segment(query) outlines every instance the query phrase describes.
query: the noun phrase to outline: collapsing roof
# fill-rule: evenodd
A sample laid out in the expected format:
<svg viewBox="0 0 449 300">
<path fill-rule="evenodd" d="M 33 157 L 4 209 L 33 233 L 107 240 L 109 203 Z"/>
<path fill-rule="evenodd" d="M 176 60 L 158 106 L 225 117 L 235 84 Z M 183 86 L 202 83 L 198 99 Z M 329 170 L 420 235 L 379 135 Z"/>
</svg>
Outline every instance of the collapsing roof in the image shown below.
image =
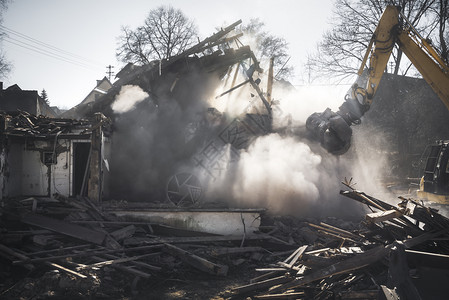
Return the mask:
<svg viewBox="0 0 449 300">
<path fill-rule="evenodd" d="M 54 138 L 54 134 L 75 135 L 79 138 L 80 133 L 90 135 L 91 131 L 91 123 L 87 120 L 83 119 L 77 120 L 73 119 L 53 118 L 46 117 L 42 115 L 36 116 L 24 111 L 15 111 L 17 112 L 3 113 L 0 114 L 0 119 L 2 123 L 1 133 L 10 136 L 44 138 Z"/>
<path fill-rule="evenodd" d="M 251 71 L 263 72 L 255 56 L 250 47 L 241 45 L 235 49 L 230 46 L 230 43 L 238 39 L 242 34 L 235 35 L 231 37 L 226 37 L 242 21 L 238 21 L 221 30 L 217 33 L 209 37 L 178 55 L 164 60 L 157 60 L 143 66 L 139 66 L 128 63 L 117 75 L 118 79 L 105 96 L 101 97 L 91 106 L 83 105 L 79 105 L 66 116 L 71 117 L 83 117 L 99 111 L 110 117 L 111 111 L 111 105 L 123 86 L 130 85 L 134 85 L 138 86 L 155 98 L 159 98 L 169 94 L 171 99 L 176 99 L 176 87 L 180 81 L 187 80 L 196 74 L 203 74 L 209 77 L 214 77 L 220 79 L 226 74 L 233 65 L 239 64 L 249 59 L 253 62 Z M 202 86 L 207 82 L 200 82 Z M 253 86 L 258 85 L 252 82 Z M 252 80 L 252 74 L 249 73 Z"/>
<path fill-rule="evenodd" d="M 236 42 L 237 48 L 231 48 L 231 43 L 238 40 L 241 34 L 227 37 L 241 21 L 237 21 L 176 56 L 142 66 L 129 64 L 118 74 L 119 78 L 107 94 L 88 105 L 80 104 L 64 115 L 71 117 L 87 117 L 97 112 L 102 113 L 113 120 L 113 129 L 110 176 L 111 180 L 111 198 L 140 201 L 163 202 L 167 199 L 167 183 L 185 166 L 189 174 L 195 173 L 194 169 L 203 169 L 210 178 L 215 176 L 199 157 L 204 149 L 220 149 L 228 145 L 232 146 L 231 151 L 236 155 L 238 149 L 248 146 L 252 136 L 265 134 L 271 130 L 271 107 L 259 86 L 260 80 L 252 78 L 254 74 L 263 72 L 251 48 Z M 222 86 L 225 76 L 229 78 L 234 76 L 231 90 L 244 85 L 249 86 L 263 111 L 253 114 L 243 113 L 239 119 L 233 118 L 210 107 L 209 99 L 215 99 L 217 87 Z M 244 79 L 241 85 L 235 82 L 239 69 Z M 212 140 L 219 140 L 220 146 Z M 174 204 L 179 204 L 177 200 L 172 200 Z"/>
</svg>

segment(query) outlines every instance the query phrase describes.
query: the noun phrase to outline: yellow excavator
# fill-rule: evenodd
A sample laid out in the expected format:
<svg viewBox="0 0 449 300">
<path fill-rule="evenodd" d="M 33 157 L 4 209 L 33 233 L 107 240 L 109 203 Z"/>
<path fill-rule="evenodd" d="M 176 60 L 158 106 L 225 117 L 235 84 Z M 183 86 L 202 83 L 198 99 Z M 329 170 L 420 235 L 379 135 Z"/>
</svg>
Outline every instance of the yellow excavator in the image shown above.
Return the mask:
<svg viewBox="0 0 449 300">
<path fill-rule="evenodd" d="M 361 77 L 369 58 L 368 79 L 364 87 L 354 84 L 337 113 L 327 108 L 324 112 L 311 114 L 306 122 L 306 129 L 314 139 L 318 140 L 325 149 L 331 153 L 339 155 L 344 153 L 350 148 L 352 133 L 351 125 L 360 124 L 360 119 L 369 109 L 375 95 L 393 49 L 396 44 L 402 50 L 449 110 L 449 67 L 428 40 L 424 39 L 414 28 L 401 13 L 398 6 L 387 6 L 370 41 L 358 73 Z M 432 145 L 428 156 L 424 175 L 421 180 L 418 196 L 437 202 L 449 204 L 449 141 L 439 141 L 434 145 Z"/>
</svg>

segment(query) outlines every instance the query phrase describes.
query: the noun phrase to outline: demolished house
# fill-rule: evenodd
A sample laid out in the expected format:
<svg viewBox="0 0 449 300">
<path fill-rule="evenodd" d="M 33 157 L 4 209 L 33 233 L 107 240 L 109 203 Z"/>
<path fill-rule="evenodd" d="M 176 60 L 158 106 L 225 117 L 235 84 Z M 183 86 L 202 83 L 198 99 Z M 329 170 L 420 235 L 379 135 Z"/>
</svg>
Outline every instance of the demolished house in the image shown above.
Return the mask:
<svg viewBox="0 0 449 300">
<path fill-rule="evenodd" d="M 2 113 L 0 117 L 1 121 L 1 159 L 2 163 L 1 178 L 1 199 L 23 196 L 28 197 L 52 197 L 57 194 L 67 197 L 85 194 L 99 202 L 101 192 L 99 187 L 103 184 L 98 176 L 93 175 L 101 173 L 101 168 L 94 156 L 108 151 L 108 135 L 106 118 L 100 114 L 96 115 L 92 121 L 82 120 L 49 118 L 42 115 L 37 117 L 23 111 Z"/>
<path fill-rule="evenodd" d="M 203 181 L 201 176 L 206 175 L 206 181 L 215 179 L 221 156 L 226 155 L 238 155 L 238 150 L 247 147 L 251 138 L 271 132 L 271 107 L 254 74 L 263 72 L 249 46 L 229 47 L 240 36 L 226 37 L 240 22 L 236 22 L 181 54 L 164 61 L 154 61 L 148 65 L 142 66 L 128 65 L 116 75 L 120 77 L 106 95 L 88 104 L 80 104 L 63 115 L 72 118 L 89 117 L 96 112 L 100 112 L 112 120 L 113 128 L 111 157 L 109 161 L 111 183 L 107 192 L 107 198 L 135 202 L 144 202 L 148 204 L 160 204 L 169 200 L 168 204 L 179 206 L 195 204 L 201 195 L 201 190 L 186 189 L 187 193 L 197 194 L 181 201 L 171 190 L 170 180 L 189 173 L 193 176 L 191 180 Z M 223 94 L 230 93 L 245 85 L 254 90 L 254 103 L 262 107 L 262 113 L 244 113 L 238 117 L 227 115 L 212 107 L 208 100 L 217 97 L 217 87 L 222 86 L 225 79 L 234 82 L 230 91 L 224 91 Z M 236 82 L 244 74 L 243 82 Z"/>
<path fill-rule="evenodd" d="M 418 262 L 447 261 L 447 218 L 411 199 L 403 199 L 397 207 L 351 188 L 340 193 L 367 206 L 373 211 L 360 223 L 329 218 L 323 221 L 310 218 L 299 219 L 267 215 L 264 208 L 238 206 L 219 192 L 207 193 L 208 183 L 219 182 L 223 171 L 234 175 L 232 162 L 239 159 L 239 150 L 247 148 L 255 138 L 273 132 L 273 116 L 276 112 L 276 103 L 271 96 L 272 80 L 265 89 L 257 75 L 263 72 L 250 47 L 239 44 L 239 35 L 228 36 L 240 22 L 236 22 L 175 57 L 141 66 L 129 64 L 117 74 L 119 78 L 105 94 L 65 112 L 60 119 L 32 115 L 23 111 L 2 113 L 1 118 L 1 187 L 0 252 L 2 266 L 0 298 L 15 299 L 22 297 L 122 298 L 131 296 L 168 298 L 166 291 L 176 283 L 185 291 L 176 298 L 289 299 L 398 299 L 404 295 L 418 299 L 417 292 L 408 276 L 409 270 L 403 255 L 413 255 L 415 278 L 429 271 Z M 209 102 L 219 100 L 246 87 L 247 98 L 242 97 L 242 112 L 237 116 L 218 111 Z M 287 127 L 277 127 L 277 132 L 284 133 L 294 127 L 286 114 Z M 38 275 L 21 278 L 8 276 L 13 273 Z M 214 283 L 200 285 L 208 280 Z"/>
</svg>

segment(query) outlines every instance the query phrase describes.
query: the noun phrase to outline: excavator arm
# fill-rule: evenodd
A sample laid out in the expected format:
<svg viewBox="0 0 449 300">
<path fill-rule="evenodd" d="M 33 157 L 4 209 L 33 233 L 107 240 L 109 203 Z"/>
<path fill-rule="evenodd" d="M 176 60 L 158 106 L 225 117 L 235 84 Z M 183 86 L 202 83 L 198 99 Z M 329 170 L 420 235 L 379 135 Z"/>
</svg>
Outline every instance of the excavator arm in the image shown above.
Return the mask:
<svg viewBox="0 0 449 300">
<path fill-rule="evenodd" d="M 387 6 L 372 37 L 358 73 L 359 77 L 363 72 L 369 58 L 368 77 L 366 85 L 362 87 L 357 84 L 352 86 L 350 95 L 345 100 L 336 113 L 328 108 L 323 112 L 311 114 L 306 122 L 306 127 L 312 138 L 318 140 L 325 149 L 334 154 L 343 154 L 350 148 L 352 133 L 351 125 L 360 124 L 360 119 L 369 109 L 385 70 L 395 44 L 403 51 L 444 103 L 449 110 L 449 73 L 448 67 L 428 41 L 422 38 L 407 21 L 404 17 L 400 18 L 400 9 L 395 6 Z M 401 21 L 407 23 L 405 27 Z"/>
<path fill-rule="evenodd" d="M 425 80 L 432 88 L 439 97 L 449 111 L 449 68 L 428 41 L 422 38 L 411 28 L 409 30 L 400 32 L 397 39 L 400 48 L 422 75 Z"/>
</svg>

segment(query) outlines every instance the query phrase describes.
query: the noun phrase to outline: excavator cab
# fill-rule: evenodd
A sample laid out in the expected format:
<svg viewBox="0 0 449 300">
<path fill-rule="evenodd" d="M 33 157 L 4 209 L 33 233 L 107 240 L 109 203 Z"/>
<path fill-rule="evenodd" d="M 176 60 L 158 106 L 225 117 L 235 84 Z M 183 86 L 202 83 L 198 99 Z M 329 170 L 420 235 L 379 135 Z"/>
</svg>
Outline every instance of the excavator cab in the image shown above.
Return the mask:
<svg viewBox="0 0 449 300">
<path fill-rule="evenodd" d="M 449 204 L 449 166 L 448 162 L 449 158 L 449 140 L 440 140 L 434 144 L 430 145 L 427 157 L 423 176 L 420 183 L 420 188 L 418 192 L 418 197 L 423 198 L 442 204 Z"/>
</svg>

